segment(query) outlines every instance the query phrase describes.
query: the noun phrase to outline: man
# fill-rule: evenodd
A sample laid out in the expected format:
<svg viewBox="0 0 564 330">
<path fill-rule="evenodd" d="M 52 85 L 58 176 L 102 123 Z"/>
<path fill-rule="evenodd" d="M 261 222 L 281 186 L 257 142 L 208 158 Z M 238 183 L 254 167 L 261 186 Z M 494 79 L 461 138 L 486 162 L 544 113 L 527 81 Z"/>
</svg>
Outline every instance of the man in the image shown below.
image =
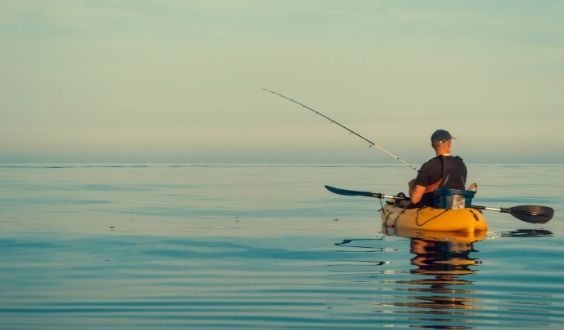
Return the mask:
<svg viewBox="0 0 564 330">
<path fill-rule="evenodd" d="M 411 203 L 415 206 L 433 206 L 433 192 L 439 188 L 457 189 L 464 190 L 467 176 L 467 169 L 461 157 L 451 155 L 452 141 L 453 138 L 449 132 L 442 129 L 438 129 L 431 135 L 431 144 L 435 152 L 436 156 L 422 165 L 416 178 L 409 182 Z"/>
</svg>

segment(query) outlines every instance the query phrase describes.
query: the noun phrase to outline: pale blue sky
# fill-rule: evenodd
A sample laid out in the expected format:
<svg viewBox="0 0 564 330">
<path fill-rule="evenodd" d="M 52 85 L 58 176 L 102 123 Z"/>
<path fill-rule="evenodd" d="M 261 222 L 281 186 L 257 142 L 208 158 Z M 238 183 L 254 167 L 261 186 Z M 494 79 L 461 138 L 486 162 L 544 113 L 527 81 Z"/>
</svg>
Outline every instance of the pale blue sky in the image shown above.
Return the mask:
<svg viewBox="0 0 564 330">
<path fill-rule="evenodd" d="M 318 162 L 387 163 L 393 160 L 295 104 L 260 90 L 266 88 L 276 90 L 323 112 L 418 166 L 432 155 L 428 139 L 434 128 L 447 128 L 458 138 L 454 150 L 469 162 L 563 162 L 564 86 L 564 1 L 343 1 L 316 0 L 284 1 L 225 0 L 221 1 L 140 0 L 122 1 L 40 0 L 0 0 L 0 162 L 256 162 Z"/>
</svg>

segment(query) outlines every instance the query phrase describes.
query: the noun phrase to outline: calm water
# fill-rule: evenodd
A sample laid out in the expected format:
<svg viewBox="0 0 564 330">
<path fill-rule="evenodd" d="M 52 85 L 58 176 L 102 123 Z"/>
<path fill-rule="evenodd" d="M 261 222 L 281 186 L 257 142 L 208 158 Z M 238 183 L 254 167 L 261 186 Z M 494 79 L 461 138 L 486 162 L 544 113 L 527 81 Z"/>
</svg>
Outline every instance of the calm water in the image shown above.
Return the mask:
<svg viewBox="0 0 564 330">
<path fill-rule="evenodd" d="M 128 166 L 77 165 L 73 166 L 1 165 L 0 172 L 0 329 L 323 329 L 436 328 L 470 329 L 563 328 L 564 324 L 564 165 L 526 166 L 470 165 L 470 180 L 480 183 L 475 203 L 495 207 L 528 204 L 548 205 L 556 210 L 555 218 L 545 225 L 527 224 L 507 214 L 485 211 L 491 228 L 483 240 L 470 244 L 439 243 L 382 234 L 379 217 L 379 200 L 369 198 L 337 196 L 324 191 L 323 184 L 392 194 L 402 191 L 413 173 L 407 168 L 395 166 L 170 166 L 166 165 Z"/>
</svg>

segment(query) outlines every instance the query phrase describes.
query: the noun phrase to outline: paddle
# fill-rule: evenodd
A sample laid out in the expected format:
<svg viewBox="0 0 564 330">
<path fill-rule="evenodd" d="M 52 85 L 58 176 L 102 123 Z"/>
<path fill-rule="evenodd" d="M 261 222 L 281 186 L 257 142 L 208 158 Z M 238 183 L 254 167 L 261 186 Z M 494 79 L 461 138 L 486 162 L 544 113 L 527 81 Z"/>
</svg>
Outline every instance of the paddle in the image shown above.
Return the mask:
<svg viewBox="0 0 564 330">
<path fill-rule="evenodd" d="M 540 224 L 548 222 L 554 216 L 554 210 L 549 207 L 537 205 L 521 205 L 508 208 L 495 208 L 476 205 L 472 205 L 472 208 L 480 210 L 486 210 L 497 211 L 501 213 L 508 213 L 517 218 L 525 222 L 534 223 L 540 223 Z M 377 193 L 362 191 L 356 191 L 338 188 L 326 185 L 325 186 L 326 189 L 336 194 L 351 196 L 359 196 L 374 197 L 380 199 L 384 198 L 401 200 L 408 199 L 407 197 L 401 196 L 386 195 L 382 193 Z"/>
<path fill-rule="evenodd" d="M 497 211 L 501 213 L 508 213 L 517 218 L 525 222 L 542 224 L 547 222 L 553 218 L 554 212 L 552 208 L 544 206 L 536 205 L 521 205 L 515 206 L 508 208 L 495 208 L 476 205 L 472 205 L 472 209 L 473 208 L 480 210 L 486 210 Z"/>
<path fill-rule="evenodd" d="M 336 194 L 344 195 L 349 196 L 361 196 L 374 197 L 380 199 L 384 198 L 391 199 L 397 199 L 402 200 L 407 198 L 402 196 L 398 196 L 386 195 L 381 193 L 377 193 L 361 191 L 356 191 L 338 188 L 326 185 L 325 184 L 325 188 L 330 191 Z"/>
</svg>

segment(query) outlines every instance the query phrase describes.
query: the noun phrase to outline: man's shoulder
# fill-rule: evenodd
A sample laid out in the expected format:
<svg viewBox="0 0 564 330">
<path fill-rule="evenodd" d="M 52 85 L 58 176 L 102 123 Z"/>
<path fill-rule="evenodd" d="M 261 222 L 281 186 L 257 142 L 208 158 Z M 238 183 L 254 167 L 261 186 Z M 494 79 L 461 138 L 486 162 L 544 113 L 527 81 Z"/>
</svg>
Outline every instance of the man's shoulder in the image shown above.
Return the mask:
<svg viewBox="0 0 564 330">
<path fill-rule="evenodd" d="M 459 156 L 454 156 L 452 157 L 454 161 L 458 164 L 464 164 L 464 160 Z"/>
<path fill-rule="evenodd" d="M 440 164 L 440 156 L 437 156 L 430 159 L 422 165 L 425 166 L 431 166 L 436 164 Z"/>
<path fill-rule="evenodd" d="M 462 162 L 463 164 L 463 159 L 459 156 L 435 156 L 427 161 L 422 165 L 421 169 L 427 169 L 431 168 L 440 167 L 442 162 L 443 158 L 447 158 L 447 157 L 458 162 Z"/>
<path fill-rule="evenodd" d="M 421 167 L 420 172 L 425 172 L 437 167 L 438 166 L 440 166 L 440 159 L 438 156 L 430 159 L 424 163 L 423 163 Z"/>
<path fill-rule="evenodd" d="M 441 159 L 450 159 L 462 161 L 463 160 L 460 156 L 456 155 L 449 155 L 447 156 L 436 156 L 427 161 L 427 163 L 434 162 L 439 162 L 440 164 Z"/>
</svg>

